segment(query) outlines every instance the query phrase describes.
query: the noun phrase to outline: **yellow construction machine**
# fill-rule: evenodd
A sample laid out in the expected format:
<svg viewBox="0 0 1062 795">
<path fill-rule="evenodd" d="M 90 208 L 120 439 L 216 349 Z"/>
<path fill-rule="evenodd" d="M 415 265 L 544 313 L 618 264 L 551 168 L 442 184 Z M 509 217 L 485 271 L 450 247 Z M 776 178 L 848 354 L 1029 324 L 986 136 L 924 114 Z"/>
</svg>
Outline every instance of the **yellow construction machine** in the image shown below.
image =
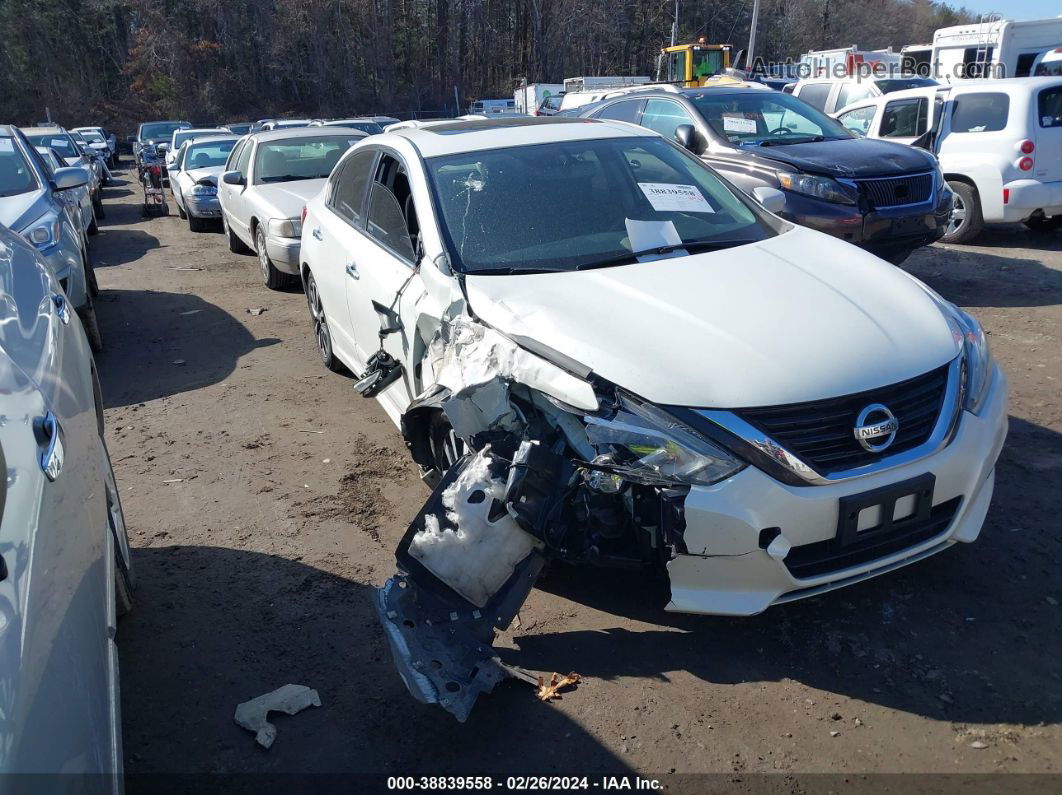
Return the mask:
<svg viewBox="0 0 1062 795">
<path fill-rule="evenodd" d="M 707 44 L 702 37 L 694 44 L 673 45 L 662 49 L 658 63 L 657 81 L 672 83 L 679 86 L 691 88 L 705 86 L 707 79 L 724 74 L 731 65 L 731 44 Z"/>
</svg>

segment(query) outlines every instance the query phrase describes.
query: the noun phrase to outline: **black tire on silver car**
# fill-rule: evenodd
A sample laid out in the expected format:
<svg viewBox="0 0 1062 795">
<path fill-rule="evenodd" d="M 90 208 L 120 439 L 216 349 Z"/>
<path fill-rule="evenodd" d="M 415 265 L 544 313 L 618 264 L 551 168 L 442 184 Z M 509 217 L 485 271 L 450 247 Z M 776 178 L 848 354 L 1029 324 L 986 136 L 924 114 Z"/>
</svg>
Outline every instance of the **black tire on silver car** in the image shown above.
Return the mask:
<svg viewBox="0 0 1062 795">
<path fill-rule="evenodd" d="M 333 372 L 341 373 L 347 370 L 334 354 L 332 347 L 331 337 L 316 281 L 311 271 L 307 270 L 305 277 L 305 293 L 312 321 L 315 339 L 322 362 L 327 369 Z"/>
<path fill-rule="evenodd" d="M 86 305 L 78 310 L 91 350 L 95 353 L 101 352 L 104 346 L 96 312 L 92 298 L 91 293 L 89 293 L 87 299 Z"/>
<path fill-rule="evenodd" d="M 250 253 L 250 249 L 243 242 L 235 233 L 228 224 L 223 212 L 222 219 L 223 229 L 226 236 L 228 245 L 230 252 L 240 254 Z"/>
<path fill-rule="evenodd" d="M 108 526 L 114 551 L 114 578 L 116 615 L 120 617 L 130 612 L 133 607 L 133 591 L 135 587 L 135 578 L 124 515 L 108 454 L 107 455 L 107 464 L 110 469 L 109 478 L 105 485 L 108 519 Z"/>
<path fill-rule="evenodd" d="M 959 181 L 949 181 L 948 185 L 954 195 L 952 211 L 946 231 L 940 241 L 947 243 L 968 243 L 977 237 L 983 229 L 984 225 L 982 212 L 978 194 L 975 188 L 968 183 Z"/>
<path fill-rule="evenodd" d="M 265 232 L 263 227 L 260 223 L 255 230 L 255 246 L 264 284 L 270 289 L 277 290 L 285 288 L 291 285 L 292 281 L 291 275 L 278 270 L 272 262 L 268 254 Z"/>
<path fill-rule="evenodd" d="M 92 213 L 92 217 L 89 225 L 87 229 L 87 234 L 91 236 L 98 234 L 99 228 L 94 204 L 91 208 Z"/>
<path fill-rule="evenodd" d="M 188 217 L 186 213 L 182 207 L 175 201 L 177 208 L 179 218 L 183 220 Z"/>
<path fill-rule="evenodd" d="M 92 197 L 92 204 L 94 212 L 96 218 L 100 219 L 105 218 L 105 213 L 101 194 L 102 189 L 97 191 L 95 196 Z"/>
</svg>

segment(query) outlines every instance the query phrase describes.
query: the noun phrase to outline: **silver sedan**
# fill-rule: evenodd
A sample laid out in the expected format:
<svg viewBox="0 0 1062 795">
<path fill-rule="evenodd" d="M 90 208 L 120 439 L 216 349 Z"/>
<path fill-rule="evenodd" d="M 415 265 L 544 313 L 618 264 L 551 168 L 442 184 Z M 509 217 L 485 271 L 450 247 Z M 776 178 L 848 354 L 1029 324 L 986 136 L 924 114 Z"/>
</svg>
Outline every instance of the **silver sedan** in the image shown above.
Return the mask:
<svg viewBox="0 0 1062 795">
<path fill-rule="evenodd" d="M 0 482 L 0 682 L 0 774 L 20 773 L 111 774 L 89 786 L 120 791 L 122 760 L 118 657 L 115 639 L 117 617 L 131 608 L 133 581 L 130 552 L 118 489 L 103 436 L 103 410 L 94 363 L 81 324 L 55 277 L 34 247 L 4 227 L 0 228 L 0 328 L 0 459 L 6 479 Z"/>
</svg>

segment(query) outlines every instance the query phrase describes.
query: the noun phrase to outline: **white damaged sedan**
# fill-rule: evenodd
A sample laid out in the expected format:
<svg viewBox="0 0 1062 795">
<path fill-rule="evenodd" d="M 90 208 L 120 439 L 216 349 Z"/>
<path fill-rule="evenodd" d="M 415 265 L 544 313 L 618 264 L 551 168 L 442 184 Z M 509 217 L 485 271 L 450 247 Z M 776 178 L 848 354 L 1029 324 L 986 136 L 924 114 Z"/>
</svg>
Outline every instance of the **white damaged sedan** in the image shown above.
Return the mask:
<svg viewBox="0 0 1062 795">
<path fill-rule="evenodd" d="M 355 371 L 358 391 L 380 401 L 435 489 L 397 549 L 400 571 L 379 591 L 378 608 L 400 672 L 413 695 L 465 718 L 475 699 L 510 672 L 489 648 L 494 631 L 511 621 L 545 561 L 667 568 L 671 611 L 744 615 L 882 574 L 978 536 L 992 495 L 995 463 L 1007 432 L 1007 386 L 977 322 L 911 276 L 852 245 L 779 219 L 670 141 L 621 122 L 528 118 L 421 123 L 373 136 L 350 149 L 305 211 L 300 266 L 320 355 L 327 366 Z M 758 198 L 768 206 L 777 198 L 768 189 Z"/>
</svg>

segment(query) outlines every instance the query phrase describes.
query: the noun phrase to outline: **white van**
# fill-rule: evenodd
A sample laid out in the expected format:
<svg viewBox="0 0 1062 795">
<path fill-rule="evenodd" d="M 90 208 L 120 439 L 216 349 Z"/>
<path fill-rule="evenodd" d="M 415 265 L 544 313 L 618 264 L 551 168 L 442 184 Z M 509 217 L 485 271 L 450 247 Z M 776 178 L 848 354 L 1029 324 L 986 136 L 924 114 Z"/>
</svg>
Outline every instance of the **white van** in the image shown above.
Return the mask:
<svg viewBox="0 0 1062 795">
<path fill-rule="evenodd" d="M 517 88 L 514 93 L 515 109 L 518 113 L 529 115 L 538 115 L 538 108 L 548 97 L 560 94 L 565 90 L 562 84 L 544 83 L 532 83 Z"/>
<path fill-rule="evenodd" d="M 958 25 L 939 29 L 934 33 L 932 59 L 933 75 L 945 83 L 968 78 L 1018 78 L 1034 75 L 1033 67 L 1038 54 L 1062 44 L 1062 17 L 1045 19 L 1016 21 L 1000 19 L 992 19 L 973 24 Z"/>
<path fill-rule="evenodd" d="M 860 135 L 922 146 L 937 154 L 944 176 L 955 195 L 953 216 L 943 242 L 964 243 L 976 238 L 985 223 L 1024 223 L 1032 230 L 1048 230 L 1062 227 L 1062 76 L 953 82 L 949 85 L 908 90 L 853 104 L 834 116 L 848 129 Z"/>
</svg>

